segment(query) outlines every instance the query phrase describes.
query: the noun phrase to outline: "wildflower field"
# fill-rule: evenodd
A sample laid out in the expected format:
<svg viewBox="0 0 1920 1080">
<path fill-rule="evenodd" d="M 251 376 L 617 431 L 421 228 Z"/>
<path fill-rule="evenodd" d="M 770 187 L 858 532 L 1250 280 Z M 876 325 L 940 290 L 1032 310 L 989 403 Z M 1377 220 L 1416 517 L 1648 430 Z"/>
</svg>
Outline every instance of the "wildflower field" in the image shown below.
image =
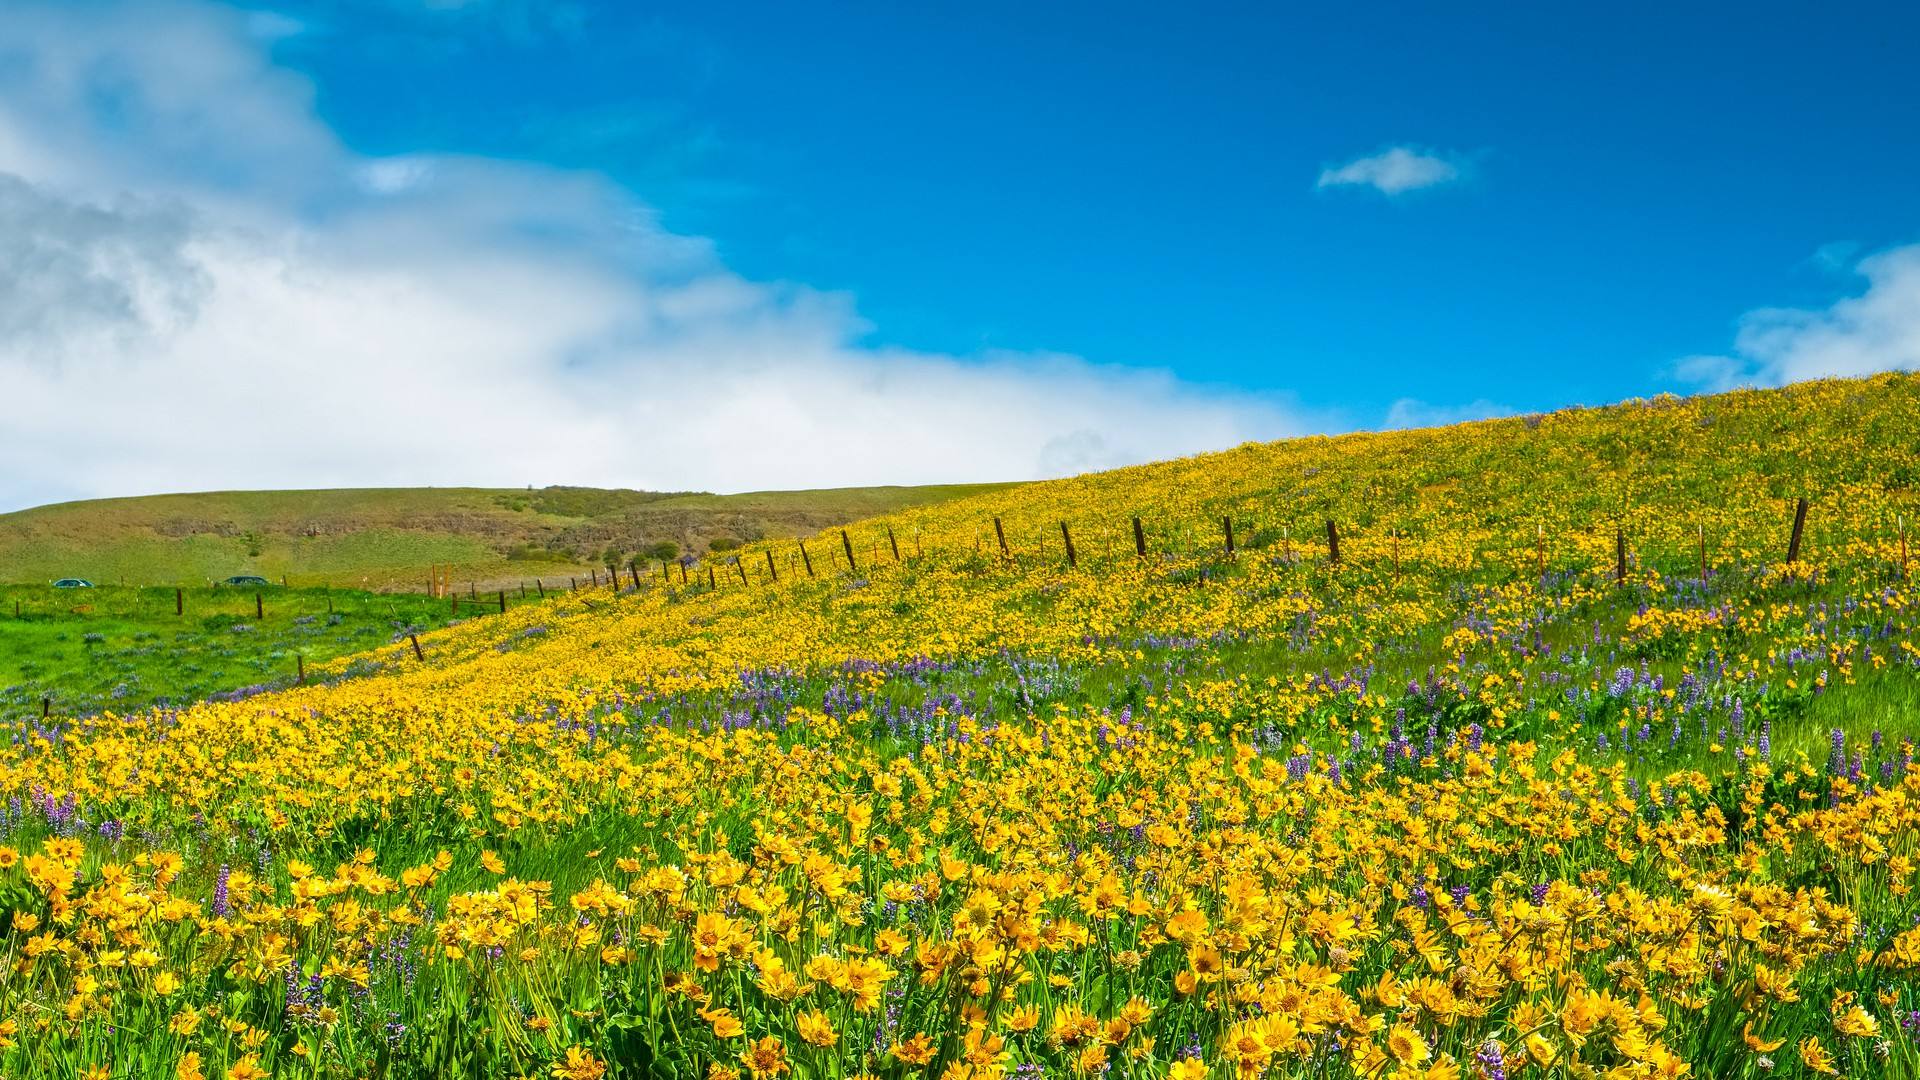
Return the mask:
<svg viewBox="0 0 1920 1080">
<path fill-rule="evenodd" d="M 687 565 L 662 565 L 621 587 L 554 598 L 308 669 L 310 684 L 235 701 L 22 723 L 0 753 L 0 1075 L 15 1077 L 948 1078 L 1920 1076 L 1920 765 L 1920 641 L 1904 532 L 1920 509 L 1920 378 L 1886 376 L 1393 433 L 1297 440 L 988 493 Z M 1797 500 L 1805 498 L 1804 535 L 1788 561 Z"/>
</svg>

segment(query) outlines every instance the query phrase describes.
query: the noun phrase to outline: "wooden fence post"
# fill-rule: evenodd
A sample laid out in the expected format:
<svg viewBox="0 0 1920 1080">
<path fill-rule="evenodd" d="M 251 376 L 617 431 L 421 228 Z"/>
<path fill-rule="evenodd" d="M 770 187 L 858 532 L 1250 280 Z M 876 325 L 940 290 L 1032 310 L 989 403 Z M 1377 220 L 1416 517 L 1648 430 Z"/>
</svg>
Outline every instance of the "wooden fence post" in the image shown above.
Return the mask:
<svg viewBox="0 0 1920 1080">
<path fill-rule="evenodd" d="M 424 661 L 424 655 L 416 635 L 410 633 L 409 638 L 417 661 Z"/>
<path fill-rule="evenodd" d="M 1063 520 L 1060 524 L 1066 555 L 1070 568 L 1077 566 L 1076 552 L 1067 522 Z"/>
<path fill-rule="evenodd" d="M 1797 500 L 1786 562 L 1790 564 L 1797 562 L 1801 546 L 1803 531 L 1808 509 L 1808 500 L 1802 497 Z"/>
<path fill-rule="evenodd" d="M 1704 582 L 1707 576 L 1707 550 L 1704 535 L 1704 524 L 1697 523 L 1698 563 L 1700 580 Z"/>
<path fill-rule="evenodd" d="M 1904 515 L 1900 515 L 1897 520 L 1898 524 L 1901 577 L 1907 577 L 1908 571 L 1908 546 L 1907 535 L 1904 520 Z"/>
<path fill-rule="evenodd" d="M 901 562 L 901 556 L 893 528 L 889 525 L 887 528 L 887 535 L 894 560 L 897 562 Z"/>
<path fill-rule="evenodd" d="M 637 562 L 630 564 L 629 568 L 633 587 L 637 591 L 640 587 L 640 580 L 637 568 Z"/>
<path fill-rule="evenodd" d="M 769 570 L 770 577 L 772 582 L 777 584 L 779 582 L 777 568 L 771 549 L 764 549 L 764 552 Z"/>
<path fill-rule="evenodd" d="M 1396 529 L 1392 534 L 1394 576 L 1396 583 L 1401 573 L 1400 538 Z"/>
<path fill-rule="evenodd" d="M 1341 560 L 1339 548 L 1339 537 L 1337 527 L 1334 521 L 1329 518 L 1326 523 L 1329 551 L 1329 563 L 1337 566 Z"/>
<path fill-rule="evenodd" d="M 680 575 L 683 586 L 689 583 L 687 565 L 683 560 L 680 564 Z"/>
<path fill-rule="evenodd" d="M 184 613 L 184 608 L 183 589 L 176 587 L 176 616 L 182 616 Z"/>
<path fill-rule="evenodd" d="M 850 572 L 857 572 L 857 566 L 855 560 L 854 551 L 849 536 L 843 528 L 840 532 L 843 541 L 843 545 L 848 562 Z"/>
<path fill-rule="evenodd" d="M 734 563 L 744 585 L 750 584 L 742 561 L 739 556 L 735 556 Z"/>
<path fill-rule="evenodd" d="M 536 590 L 539 598 L 544 600 L 544 588 L 543 583 L 540 579 L 536 579 Z"/>
<path fill-rule="evenodd" d="M 1231 516 L 1223 516 L 1222 520 L 1225 548 L 1225 554 L 1230 558 L 1235 557 L 1235 548 Z"/>
<path fill-rule="evenodd" d="M 995 516 L 993 520 L 994 527 L 999 546 L 1003 559 L 1011 559 L 1011 551 L 1005 536 L 1001 518 Z"/>
<path fill-rule="evenodd" d="M 504 590 L 500 590 L 498 594 L 498 605 L 500 613 L 504 614 L 507 609 L 507 602 Z"/>
<path fill-rule="evenodd" d="M 1131 519 L 1137 557 L 1144 558 L 1147 552 L 1142 521 L 1140 517 L 1135 516 Z"/>
<path fill-rule="evenodd" d="M 305 685 L 304 664 L 303 657 L 296 651 L 297 685 Z"/>
<path fill-rule="evenodd" d="M 256 591 L 256 619 L 264 619 L 264 614 L 262 597 L 260 593 Z"/>
<path fill-rule="evenodd" d="M 810 579 L 815 576 L 813 568 L 811 564 L 810 556 L 805 546 L 804 540 L 800 540 L 798 544 L 806 573 Z"/>
<path fill-rule="evenodd" d="M 1623 526 L 1618 526 L 1616 534 L 1616 585 L 1624 585 L 1626 580 L 1627 564 L 1626 544 Z"/>
</svg>

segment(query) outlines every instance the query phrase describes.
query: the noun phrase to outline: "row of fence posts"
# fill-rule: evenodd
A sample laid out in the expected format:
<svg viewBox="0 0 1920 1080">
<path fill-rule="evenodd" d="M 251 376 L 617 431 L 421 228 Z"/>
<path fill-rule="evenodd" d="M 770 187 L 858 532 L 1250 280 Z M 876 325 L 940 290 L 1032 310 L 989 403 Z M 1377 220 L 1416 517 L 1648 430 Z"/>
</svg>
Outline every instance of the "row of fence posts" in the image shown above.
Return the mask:
<svg viewBox="0 0 1920 1080">
<path fill-rule="evenodd" d="M 1791 566 L 1799 561 L 1810 503 L 1803 497 L 1796 500 L 1785 560 Z M 430 568 L 429 595 L 449 597 L 453 617 L 459 614 L 461 597 L 451 589 L 450 569 L 437 565 Z M 1624 525 L 1615 530 L 1615 585 L 1625 586 L 1628 578 L 1628 543 Z M 1334 519 L 1325 520 L 1328 564 L 1341 564 L 1340 532 Z M 1078 553 L 1068 521 L 1058 522 L 1067 566 L 1078 567 Z M 1908 538 L 1903 514 L 1897 520 L 1900 575 L 1906 578 L 1909 568 Z M 1130 520 L 1136 558 L 1149 555 L 1143 519 L 1138 515 Z M 992 518 L 995 537 L 1003 560 L 1016 561 L 1000 516 Z M 1224 553 L 1229 558 L 1238 557 L 1231 515 L 1221 517 Z M 1699 575 L 1704 579 L 1709 569 L 1704 525 L 1700 525 L 1697 538 Z M 1546 562 L 1544 526 L 1536 526 L 1536 571 L 1544 577 Z M 854 546 L 846 529 L 838 531 L 850 572 L 859 572 Z M 688 584 L 687 562 L 661 560 L 662 579 L 672 584 L 670 567 L 677 562 L 681 584 Z M 816 576 L 810 552 L 804 539 L 796 542 L 803 568 L 809 579 Z M 1397 531 L 1391 534 L 1394 577 L 1401 573 L 1400 537 Z M 895 562 L 903 561 L 895 531 L 886 526 L 888 545 Z M 779 583 L 778 565 L 770 548 L 764 550 L 770 581 Z M 424 651 L 415 633 L 407 636 L 416 661 L 424 662 Z M 740 555 L 731 560 L 744 585 L 752 584 Z M 642 584 L 637 561 L 626 568 L 633 588 L 637 590 Z M 175 588 L 176 617 L 185 615 L 184 588 Z M 296 683 L 305 685 L 304 657 L 296 652 Z M 608 584 L 616 592 L 620 586 L 619 567 L 609 567 Z M 508 606 L 506 590 L 496 591 L 497 611 L 505 614 Z M 255 591 L 256 618 L 264 619 L 264 595 Z M 718 580 L 713 563 L 707 565 L 709 589 L 718 589 Z M 543 579 L 535 579 L 534 586 L 540 600 L 546 597 Z M 43 697 L 43 719 L 51 714 L 51 697 Z M 581 585 L 576 578 L 569 578 L 569 590 L 577 593 Z M 477 601 L 477 589 L 470 583 L 468 603 Z M 597 570 L 591 572 L 591 585 L 597 588 L 600 582 Z M 326 595 L 329 614 L 334 610 L 330 588 Z M 20 602 L 16 597 L 14 617 L 21 617 Z M 524 581 L 519 587 L 522 599 L 528 596 Z M 916 531 L 915 546 L 919 552 L 919 537 Z"/>
<path fill-rule="evenodd" d="M 1785 562 L 1795 564 L 1799 561 L 1809 507 L 1807 498 L 1796 500 Z M 1623 525 L 1616 530 L 1614 581 L 1622 586 L 1627 582 L 1629 548 L 1626 531 Z M 1328 565 L 1342 565 L 1341 531 L 1335 519 L 1325 519 L 1326 554 Z M 1062 519 L 1058 524 L 1064 556 L 1069 567 L 1077 567 L 1079 554 L 1070 523 Z M 1002 558 L 1012 563 L 1019 560 L 1009 541 L 1002 517 L 991 518 L 994 538 Z M 1137 515 L 1130 518 L 1135 557 L 1144 559 L 1149 554 L 1144 520 Z M 1230 515 L 1220 518 L 1224 554 L 1231 559 L 1239 556 L 1233 520 Z M 858 572 L 860 563 L 848 530 L 839 529 L 841 547 L 851 572 Z M 1899 558 L 1902 577 L 1907 574 L 1909 560 L 1905 524 L 1903 515 L 1898 520 Z M 1546 574 L 1546 546 L 1544 526 L 1536 526 L 1536 573 Z M 1402 570 L 1401 537 L 1396 530 L 1390 534 L 1393 574 L 1397 580 Z M 809 578 L 816 576 L 811 553 L 804 539 L 795 542 L 803 569 Z M 1698 562 L 1702 578 L 1708 573 L 1705 526 L 1698 527 Z M 895 530 L 885 525 L 887 544 L 895 562 L 903 561 Z M 780 579 L 778 565 L 771 549 L 764 549 L 769 579 L 776 584 Z M 730 561 L 743 584 L 752 584 L 740 555 Z M 718 578 L 713 563 L 708 563 L 708 587 L 718 588 Z M 671 585 L 670 562 L 661 560 L 662 579 Z M 629 567 L 633 587 L 641 587 L 637 564 Z M 680 584 L 689 584 L 686 561 L 680 562 Z M 610 576 L 608 583 L 618 589 L 618 576 Z M 919 550 L 919 538 L 916 532 L 915 545 Z M 592 583 L 599 584 L 596 572 Z"/>
</svg>

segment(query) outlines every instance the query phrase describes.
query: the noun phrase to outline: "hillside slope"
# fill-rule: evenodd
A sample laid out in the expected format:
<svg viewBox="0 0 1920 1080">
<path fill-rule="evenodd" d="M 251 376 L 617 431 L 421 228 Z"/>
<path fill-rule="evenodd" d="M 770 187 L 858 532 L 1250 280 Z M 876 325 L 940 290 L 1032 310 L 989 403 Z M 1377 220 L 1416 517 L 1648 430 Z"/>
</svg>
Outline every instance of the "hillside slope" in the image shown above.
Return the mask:
<svg viewBox="0 0 1920 1080">
<path fill-rule="evenodd" d="M 555 487 L 540 489 L 417 488 L 194 493 L 73 502 L 0 515 L 0 582 L 41 582 L 70 575 L 119 584 L 192 584 L 239 574 L 258 574 L 297 585 L 331 583 L 370 588 L 423 589 L 430 565 L 449 566 L 458 585 L 511 584 L 535 578 L 585 577 L 611 551 L 625 557 L 666 543 L 684 552 L 705 553 L 711 543 L 796 535 L 857 518 L 995 489 L 1006 485 L 952 485 L 911 488 L 880 487 L 719 495 Z"/>
<path fill-rule="evenodd" d="M 258 1067 L 296 1071 L 324 1013 L 325 1053 L 348 1075 L 952 1077 L 1119 1074 L 1161 1077 L 1766 1076 L 1777 1052 L 1790 1073 L 1919 1077 L 1920 943 L 1912 897 L 1920 855 L 1920 602 L 1908 540 L 1920 471 L 1920 377 L 1888 376 L 1391 433 L 1291 440 L 910 508 L 801 540 L 765 541 L 634 587 L 574 593 L 311 669 L 319 686 L 81 724 L 27 717 L 0 751 L 0 785 L 27 800 L 8 841 L 35 855 L 8 895 L 63 959 L 0 988 L 0 1016 L 91 1009 L 88 1031 L 130 1030 L 115 1075 L 168 1077 L 188 1052 L 227 1067 L 239 1025 L 257 1028 Z M 216 1043 L 164 1019 L 217 1007 L 225 1018 Z M 0 1072 L 46 1073 L 30 1041 L 0 1049 Z M 74 1068 L 105 1035 L 58 1043 Z M 1797 499 L 1808 500 L 1799 546 L 1788 559 Z M 141 988 L 172 975 L 163 1007 Z M 132 909 L 172 920 L 148 935 Z"/>
</svg>

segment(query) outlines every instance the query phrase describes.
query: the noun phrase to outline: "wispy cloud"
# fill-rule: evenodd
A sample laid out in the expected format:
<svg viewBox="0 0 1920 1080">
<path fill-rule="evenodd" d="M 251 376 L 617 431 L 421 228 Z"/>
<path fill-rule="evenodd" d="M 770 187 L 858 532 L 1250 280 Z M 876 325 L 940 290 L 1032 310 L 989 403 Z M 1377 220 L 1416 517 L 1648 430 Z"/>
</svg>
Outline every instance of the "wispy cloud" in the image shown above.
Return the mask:
<svg viewBox="0 0 1920 1080">
<path fill-rule="evenodd" d="M 724 265 L 707 239 L 667 232 L 644 203 L 595 175 L 465 156 L 354 154 L 314 115 L 312 85 L 274 62 L 242 13 L 208 4 L 138 1 L 104 6 L 12 3 L 0 7 L 0 36 L 18 62 L 0 88 L 0 377 L 9 409 L 0 449 L 0 509 L 56 498 L 188 489 L 386 484 L 571 483 L 716 490 L 1053 476 L 1297 433 L 1312 425 L 1283 399 L 1196 387 L 1160 371 L 1120 368 L 1049 354 L 954 355 L 870 346 L 871 330 L 845 295 L 744 279 Z"/>
<path fill-rule="evenodd" d="M 1484 399 L 1478 399 L 1464 404 L 1450 405 L 1435 404 L 1412 398 L 1401 398 L 1392 403 L 1386 414 L 1383 426 L 1389 430 L 1433 427 L 1514 415 L 1515 410 L 1507 406 Z"/>
<path fill-rule="evenodd" d="M 1390 196 L 1451 183 L 1462 179 L 1465 173 L 1463 160 L 1457 155 L 1405 146 L 1395 146 L 1374 154 L 1322 170 L 1317 183 L 1319 189 L 1356 186 L 1368 187 Z"/>
<path fill-rule="evenodd" d="M 1742 315 L 1730 353 L 1685 357 L 1674 365 L 1673 374 L 1679 380 L 1709 389 L 1772 385 L 1817 377 L 1856 376 L 1891 370 L 1920 370 L 1920 244 L 1892 248 L 1859 260 L 1852 269 L 1867 282 L 1864 292 L 1837 300 L 1825 309 L 1763 308 Z"/>
</svg>

